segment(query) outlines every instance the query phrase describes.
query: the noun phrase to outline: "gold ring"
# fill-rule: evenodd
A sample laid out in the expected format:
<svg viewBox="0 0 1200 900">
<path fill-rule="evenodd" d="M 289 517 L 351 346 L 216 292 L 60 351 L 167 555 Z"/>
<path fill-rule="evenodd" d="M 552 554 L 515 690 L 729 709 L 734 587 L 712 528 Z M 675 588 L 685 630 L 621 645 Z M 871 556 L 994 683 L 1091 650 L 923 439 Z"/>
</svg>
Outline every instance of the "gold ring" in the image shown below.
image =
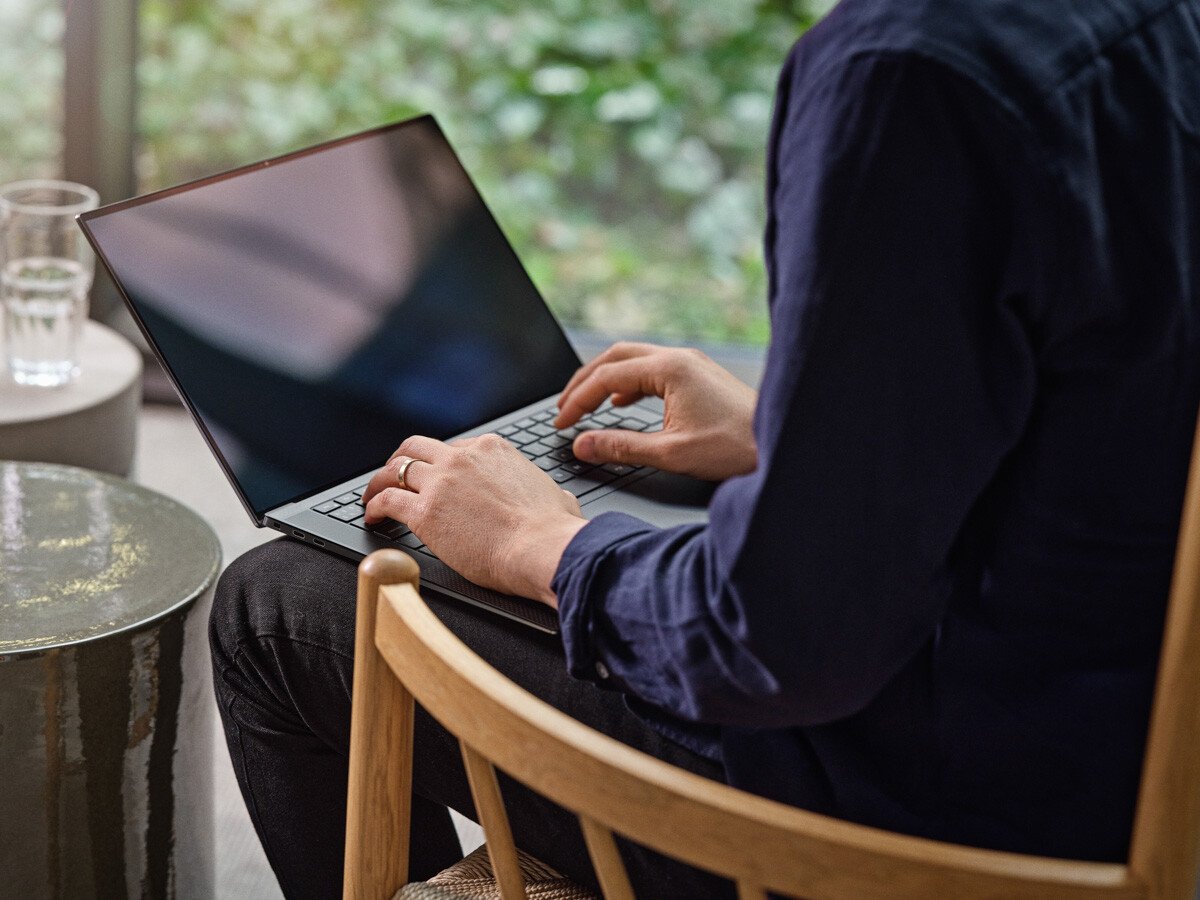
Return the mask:
<svg viewBox="0 0 1200 900">
<path fill-rule="evenodd" d="M 412 489 L 407 483 L 407 475 L 409 467 L 416 461 L 414 458 L 407 458 L 397 470 L 397 480 L 400 486 L 405 489 L 411 491 Z"/>
</svg>

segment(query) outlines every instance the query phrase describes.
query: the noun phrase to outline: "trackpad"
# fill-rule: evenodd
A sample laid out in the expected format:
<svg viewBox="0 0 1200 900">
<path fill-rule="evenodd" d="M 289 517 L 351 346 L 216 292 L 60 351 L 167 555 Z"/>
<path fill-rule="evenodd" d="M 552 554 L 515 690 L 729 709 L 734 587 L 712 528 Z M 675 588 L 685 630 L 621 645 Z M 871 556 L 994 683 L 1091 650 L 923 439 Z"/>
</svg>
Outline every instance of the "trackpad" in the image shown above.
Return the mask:
<svg viewBox="0 0 1200 900">
<path fill-rule="evenodd" d="M 583 504 L 582 511 L 589 519 L 608 511 L 619 511 L 638 517 L 652 524 L 665 527 L 681 524 L 708 521 L 707 505 L 716 487 L 714 483 L 665 472 L 657 472 L 626 485 L 589 503 Z"/>
</svg>

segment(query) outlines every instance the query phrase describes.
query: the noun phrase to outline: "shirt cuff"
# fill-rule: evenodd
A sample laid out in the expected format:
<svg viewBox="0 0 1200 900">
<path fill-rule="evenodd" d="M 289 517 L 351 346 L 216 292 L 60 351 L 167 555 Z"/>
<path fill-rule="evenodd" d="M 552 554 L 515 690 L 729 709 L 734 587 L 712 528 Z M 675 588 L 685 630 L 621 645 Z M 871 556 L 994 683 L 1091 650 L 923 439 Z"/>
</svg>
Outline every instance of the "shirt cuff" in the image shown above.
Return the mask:
<svg viewBox="0 0 1200 900">
<path fill-rule="evenodd" d="M 614 573 L 606 574 L 604 565 L 613 548 L 629 538 L 656 530 L 654 526 L 624 513 L 609 512 L 597 516 L 575 535 L 564 551 L 551 584 L 557 598 L 561 633 L 568 669 L 573 677 L 602 684 L 608 680 L 608 670 L 596 647 L 596 621 L 603 613 L 604 595 L 608 586 L 614 579 Z"/>
</svg>

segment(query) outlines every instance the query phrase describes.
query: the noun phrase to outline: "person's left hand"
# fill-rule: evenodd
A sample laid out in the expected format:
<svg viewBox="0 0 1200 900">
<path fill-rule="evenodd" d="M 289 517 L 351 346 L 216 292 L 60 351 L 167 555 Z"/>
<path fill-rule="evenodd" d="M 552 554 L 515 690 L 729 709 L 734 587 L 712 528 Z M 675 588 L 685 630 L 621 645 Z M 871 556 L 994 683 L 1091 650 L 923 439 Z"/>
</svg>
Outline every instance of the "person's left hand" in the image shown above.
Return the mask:
<svg viewBox="0 0 1200 900">
<path fill-rule="evenodd" d="M 368 526 L 389 517 L 408 526 L 442 561 L 469 580 L 484 587 L 557 605 L 550 584 L 565 546 L 584 524 L 577 501 L 503 438 L 492 433 L 448 444 L 422 435 L 408 438 L 371 480 L 363 496 Z M 406 487 L 400 484 L 399 471 L 408 458 L 413 460 L 405 472 Z"/>
</svg>

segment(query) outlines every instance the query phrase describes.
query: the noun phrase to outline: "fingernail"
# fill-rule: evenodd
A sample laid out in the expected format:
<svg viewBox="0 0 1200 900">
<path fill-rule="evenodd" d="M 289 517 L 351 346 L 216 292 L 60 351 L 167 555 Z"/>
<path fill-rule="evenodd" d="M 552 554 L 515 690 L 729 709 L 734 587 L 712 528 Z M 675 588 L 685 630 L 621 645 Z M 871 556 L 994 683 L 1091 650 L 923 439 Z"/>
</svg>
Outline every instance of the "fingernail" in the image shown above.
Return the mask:
<svg viewBox="0 0 1200 900">
<path fill-rule="evenodd" d="M 585 434 L 577 437 L 574 447 L 574 452 L 577 457 L 586 461 L 590 462 L 594 448 L 594 439 L 590 434 Z"/>
</svg>

